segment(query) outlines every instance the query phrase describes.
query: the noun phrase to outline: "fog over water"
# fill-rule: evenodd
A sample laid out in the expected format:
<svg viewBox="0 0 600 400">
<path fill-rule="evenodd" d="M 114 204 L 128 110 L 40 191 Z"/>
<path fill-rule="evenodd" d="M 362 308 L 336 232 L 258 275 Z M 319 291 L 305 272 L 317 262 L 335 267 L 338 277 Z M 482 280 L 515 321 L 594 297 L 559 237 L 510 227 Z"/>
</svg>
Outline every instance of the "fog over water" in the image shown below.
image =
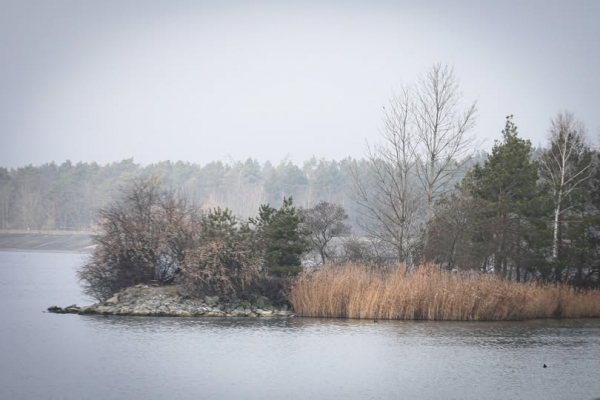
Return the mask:
<svg viewBox="0 0 600 400">
<path fill-rule="evenodd" d="M 600 81 L 597 73 L 600 62 L 598 47 L 600 3 L 596 1 L 509 1 L 497 2 L 455 1 L 291 2 L 127 1 L 82 2 L 78 1 L 8 0 L 0 3 L 0 166 L 13 167 L 63 160 L 109 162 L 131 157 L 144 164 L 164 160 L 182 160 L 203 164 L 213 160 L 242 160 L 248 157 L 277 162 L 287 156 L 297 164 L 313 156 L 337 159 L 364 155 L 364 142 L 378 139 L 383 107 L 402 83 L 413 82 L 436 61 L 454 65 L 466 102 L 478 101 L 477 136 L 487 140 L 482 148 L 488 149 L 499 136 L 507 114 L 514 114 L 522 136 L 543 145 L 550 119 L 560 110 L 568 109 L 587 124 L 592 140 L 600 133 Z"/>
</svg>

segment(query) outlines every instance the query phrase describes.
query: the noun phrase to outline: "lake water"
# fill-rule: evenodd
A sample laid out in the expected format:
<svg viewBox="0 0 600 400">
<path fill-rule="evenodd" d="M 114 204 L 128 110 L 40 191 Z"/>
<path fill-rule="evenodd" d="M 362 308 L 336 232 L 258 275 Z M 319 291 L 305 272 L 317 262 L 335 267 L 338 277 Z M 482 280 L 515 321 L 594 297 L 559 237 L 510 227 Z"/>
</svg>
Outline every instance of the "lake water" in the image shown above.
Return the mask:
<svg viewBox="0 0 600 400">
<path fill-rule="evenodd" d="M 590 399 L 600 396 L 600 320 L 550 320 L 519 322 L 447 322 L 353 321 L 318 319 L 195 319 L 59 315 L 42 312 L 50 305 L 90 304 L 90 300 L 82 296 L 74 273 L 84 256 L 71 254 L 25 253 L 0 252 L 0 301 L 4 315 L 0 330 L 0 399 L 393 399 L 406 398 L 459 399 Z"/>
</svg>

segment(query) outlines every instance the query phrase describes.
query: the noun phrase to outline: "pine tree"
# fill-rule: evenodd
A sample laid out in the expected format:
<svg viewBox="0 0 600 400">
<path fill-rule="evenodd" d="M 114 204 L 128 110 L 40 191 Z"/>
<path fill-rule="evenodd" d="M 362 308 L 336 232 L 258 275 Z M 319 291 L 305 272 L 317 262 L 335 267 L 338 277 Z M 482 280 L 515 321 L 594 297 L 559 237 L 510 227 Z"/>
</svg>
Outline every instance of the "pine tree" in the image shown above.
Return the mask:
<svg viewBox="0 0 600 400">
<path fill-rule="evenodd" d="M 271 275 L 280 276 L 289 276 L 298 274 L 301 269 L 301 257 L 309 248 L 305 233 L 301 227 L 301 220 L 296 209 L 293 205 L 293 198 L 284 198 L 282 207 L 276 209 L 268 205 L 262 205 L 259 210 L 259 216 L 249 220 L 256 228 L 258 240 L 257 244 L 263 252 L 266 272 Z"/>
<path fill-rule="evenodd" d="M 518 130 L 512 119 L 512 115 L 507 117 L 502 142 L 496 142 L 491 155 L 482 166 L 478 164 L 468 173 L 463 183 L 463 188 L 476 198 L 483 201 L 487 221 L 484 225 L 488 227 L 481 240 L 490 244 L 487 261 L 492 263 L 494 272 L 502 276 L 508 276 L 509 267 L 513 267 L 516 277 L 520 279 L 522 262 L 526 258 L 523 252 L 534 227 L 539 227 L 535 222 L 534 204 L 539 208 L 543 197 L 537 184 L 538 176 L 538 162 L 531 162 L 532 148 L 530 141 L 518 138 Z M 535 234 L 540 234 L 535 228 Z"/>
</svg>

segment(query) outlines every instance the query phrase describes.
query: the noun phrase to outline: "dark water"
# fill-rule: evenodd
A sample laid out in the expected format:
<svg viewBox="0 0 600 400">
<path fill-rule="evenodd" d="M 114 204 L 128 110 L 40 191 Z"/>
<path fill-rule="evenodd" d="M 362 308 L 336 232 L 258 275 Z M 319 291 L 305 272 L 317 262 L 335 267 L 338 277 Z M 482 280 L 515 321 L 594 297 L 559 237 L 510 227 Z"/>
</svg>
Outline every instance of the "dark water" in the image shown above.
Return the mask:
<svg viewBox="0 0 600 400">
<path fill-rule="evenodd" d="M 105 317 L 47 314 L 42 311 L 51 304 L 65 305 L 90 303 L 81 295 L 73 272 L 82 259 L 80 254 L 0 253 L 0 302 L 4 316 L 0 329 L 0 399 L 350 399 L 387 399 L 410 398 L 467 399 L 590 399 L 600 396 L 600 320 L 556 320 L 492 323 L 343 321 L 295 318 L 290 320 L 251 319 L 194 319 Z"/>
</svg>

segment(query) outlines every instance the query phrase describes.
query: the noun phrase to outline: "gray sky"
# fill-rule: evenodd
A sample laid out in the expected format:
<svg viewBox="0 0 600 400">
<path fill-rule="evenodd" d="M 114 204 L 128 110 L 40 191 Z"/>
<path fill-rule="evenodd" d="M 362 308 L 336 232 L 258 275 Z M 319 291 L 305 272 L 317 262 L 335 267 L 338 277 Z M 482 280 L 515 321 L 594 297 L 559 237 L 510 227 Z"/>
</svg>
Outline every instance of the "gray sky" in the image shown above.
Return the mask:
<svg viewBox="0 0 600 400">
<path fill-rule="evenodd" d="M 253 158 L 277 162 L 287 157 L 298 163 L 313 156 L 337 159 L 363 156 L 366 142 L 378 140 L 382 111 L 394 89 L 412 82 L 436 62 L 453 64 L 466 101 L 478 100 L 477 136 L 485 140 L 483 147 L 488 150 L 500 135 L 506 114 L 514 114 L 522 136 L 543 145 L 550 119 L 559 110 L 570 110 L 585 123 L 594 142 L 600 133 L 600 1 L 444 1 L 294 2 L 164 1 L 0 0 L 0 166 L 13 167 L 56 161 L 94 161 L 105 163 L 131 157 L 144 164 L 162 160 L 181 160 L 204 164 L 209 161 Z"/>
</svg>

